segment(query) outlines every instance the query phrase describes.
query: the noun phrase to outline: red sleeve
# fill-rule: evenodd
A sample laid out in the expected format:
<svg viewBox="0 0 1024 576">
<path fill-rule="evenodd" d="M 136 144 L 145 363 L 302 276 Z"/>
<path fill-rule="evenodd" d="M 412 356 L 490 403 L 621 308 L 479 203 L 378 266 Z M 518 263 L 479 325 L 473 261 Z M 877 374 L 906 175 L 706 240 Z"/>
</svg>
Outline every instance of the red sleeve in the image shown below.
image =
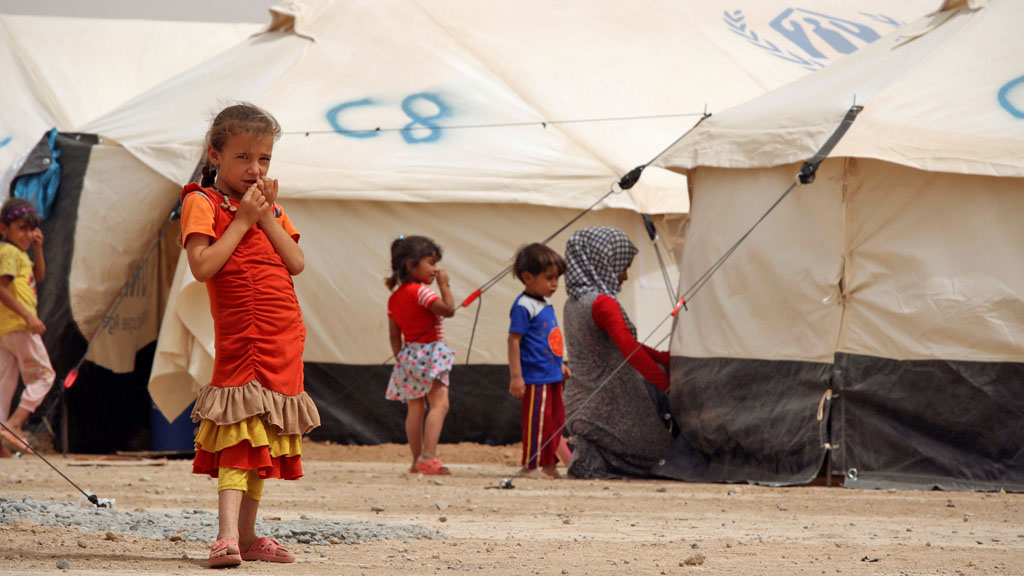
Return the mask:
<svg viewBox="0 0 1024 576">
<path fill-rule="evenodd" d="M 667 371 L 658 364 L 666 365 L 669 357 L 668 352 L 661 352 L 640 344 L 632 334 L 628 327 L 617 302 L 612 298 L 606 295 L 599 295 L 592 305 L 592 315 L 596 325 L 607 333 L 624 358 L 629 357 L 628 363 L 648 381 L 663 391 L 667 391 L 670 383 Z"/>
</svg>

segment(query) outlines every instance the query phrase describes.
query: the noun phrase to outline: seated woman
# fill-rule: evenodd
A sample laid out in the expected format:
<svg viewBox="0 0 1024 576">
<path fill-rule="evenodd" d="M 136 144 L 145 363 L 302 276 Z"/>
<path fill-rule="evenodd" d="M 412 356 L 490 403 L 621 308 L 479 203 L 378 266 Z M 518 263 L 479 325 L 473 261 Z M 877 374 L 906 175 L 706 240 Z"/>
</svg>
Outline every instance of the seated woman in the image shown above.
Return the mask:
<svg viewBox="0 0 1024 576">
<path fill-rule="evenodd" d="M 579 230 L 570 237 L 566 250 L 566 288 L 569 295 L 564 314 L 564 327 L 573 377 L 566 381 L 564 398 L 573 454 L 568 469 L 569 476 L 579 478 L 605 478 L 625 476 L 650 477 L 650 469 L 669 451 L 672 439 L 667 401 L 669 354 L 640 344 L 636 338 L 636 330 L 616 298 L 637 250 L 623 231 L 609 226 Z"/>
</svg>

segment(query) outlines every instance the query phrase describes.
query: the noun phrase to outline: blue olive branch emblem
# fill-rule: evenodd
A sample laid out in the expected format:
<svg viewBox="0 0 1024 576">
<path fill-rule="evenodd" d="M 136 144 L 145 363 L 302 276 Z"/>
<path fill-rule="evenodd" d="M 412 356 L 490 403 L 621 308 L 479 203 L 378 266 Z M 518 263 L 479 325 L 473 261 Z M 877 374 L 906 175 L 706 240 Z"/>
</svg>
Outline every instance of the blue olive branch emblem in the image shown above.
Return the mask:
<svg viewBox="0 0 1024 576">
<path fill-rule="evenodd" d="M 736 10 L 731 13 L 727 11 L 723 11 L 723 19 L 731 32 L 743 37 L 753 44 L 784 60 L 797 64 L 809 70 L 814 71 L 824 67 L 823 63 L 803 57 L 788 50 L 784 51 L 767 39 L 761 39 L 753 29 L 748 30 L 742 10 Z"/>
</svg>

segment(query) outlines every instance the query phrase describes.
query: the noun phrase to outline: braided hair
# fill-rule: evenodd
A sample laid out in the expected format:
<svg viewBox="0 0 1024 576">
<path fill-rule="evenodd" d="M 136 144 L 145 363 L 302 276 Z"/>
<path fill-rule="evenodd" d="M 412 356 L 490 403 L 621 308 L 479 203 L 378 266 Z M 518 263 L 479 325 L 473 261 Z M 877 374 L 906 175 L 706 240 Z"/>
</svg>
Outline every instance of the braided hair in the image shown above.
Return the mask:
<svg viewBox="0 0 1024 576">
<path fill-rule="evenodd" d="M 431 239 L 423 236 L 400 236 L 391 243 L 391 275 L 385 278 L 385 283 L 389 290 L 393 290 L 398 286 L 405 282 L 411 270 L 421 259 L 433 256 L 440 260 L 442 256 L 442 248 Z"/>
</svg>

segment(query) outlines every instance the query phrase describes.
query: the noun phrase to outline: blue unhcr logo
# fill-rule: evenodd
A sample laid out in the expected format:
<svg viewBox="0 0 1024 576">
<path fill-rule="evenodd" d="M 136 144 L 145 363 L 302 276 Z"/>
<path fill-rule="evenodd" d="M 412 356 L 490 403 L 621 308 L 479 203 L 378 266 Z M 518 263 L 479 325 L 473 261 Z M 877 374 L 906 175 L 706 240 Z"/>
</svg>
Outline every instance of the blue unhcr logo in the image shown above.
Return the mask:
<svg viewBox="0 0 1024 576">
<path fill-rule="evenodd" d="M 759 35 L 747 21 L 743 10 L 725 11 L 722 18 L 731 31 L 775 56 L 813 71 L 824 67 L 831 58 L 852 53 L 861 47 L 877 40 L 888 30 L 883 28 L 881 33 L 869 24 L 899 28 L 903 23 L 884 15 L 878 14 L 861 13 L 868 22 L 860 22 L 799 8 L 787 8 L 767 24 L 778 37 L 774 41 L 766 35 Z"/>
</svg>

